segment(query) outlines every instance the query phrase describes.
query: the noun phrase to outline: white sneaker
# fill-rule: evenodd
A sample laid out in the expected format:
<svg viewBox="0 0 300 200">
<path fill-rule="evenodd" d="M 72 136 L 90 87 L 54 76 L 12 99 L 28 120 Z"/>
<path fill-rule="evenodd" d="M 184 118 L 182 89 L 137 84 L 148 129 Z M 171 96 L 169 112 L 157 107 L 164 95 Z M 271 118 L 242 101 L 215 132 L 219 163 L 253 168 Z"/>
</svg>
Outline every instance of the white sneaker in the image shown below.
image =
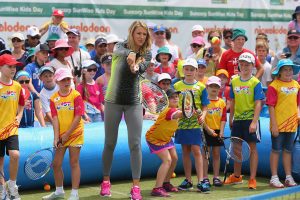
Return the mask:
<svg viewBox="0 0 300 200">
<path fill-rule="evenodd" d="M 74 196 L 76 195 L 72 195 L 67 199 L 70 200 L 79 200 L 79 196 L 78 195 Z"/>
<path fill-rule="evenodd" d="M 21 200 L 20 196 L 18 192 L 18 187 L 17 185 L 11 186 L 10 185 L 10 181 L 7 181 L 6 184 L 6 190 L 8 195 L 6 196 L 8 196 L 10 200 Z"/>
<path fill-rule="evenodd" d="M 10 200 L 8 196 L 7 191 L 5 188 L 5 186 L 1 185 L 0 186 L 0 196 L 1 200 Z"/>
<path fill-rule="evenodd" d="M 284 188 L 284 186 L 280 181 L 278 177 L 274 178 L 273 177 L 270 181 L 270 185 L 271 187 L 280 188 Z"/>
<path fill-rule="evenodd" d="M 42 197 L 42 200 L 51 200 L 60 199 L 64 199 L 65 195 L 65 193 L 63 193 L 56 195 L 55 192 L 52 192 L 52 193 L 46 196 Z"/>
<path fill-rule="evenodd" d="M 288 187 L 292 187 L 297 186 L 297 184 L 294 180 L 292 176 L 291 176 L 285 179 L 285 186 Z"/>
</svg>

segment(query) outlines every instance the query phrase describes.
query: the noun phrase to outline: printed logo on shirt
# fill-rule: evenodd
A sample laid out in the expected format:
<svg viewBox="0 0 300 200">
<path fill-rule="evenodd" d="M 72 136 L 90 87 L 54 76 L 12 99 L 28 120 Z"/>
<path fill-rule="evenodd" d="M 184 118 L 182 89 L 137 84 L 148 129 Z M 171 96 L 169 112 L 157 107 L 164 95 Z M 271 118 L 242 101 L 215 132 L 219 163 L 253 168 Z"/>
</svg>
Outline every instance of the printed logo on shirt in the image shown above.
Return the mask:
<svg viewBox="0 0 300 200">
<path fill-rule="evenodd" d="M 17 98 L 16 93 L 15 91 L 6 91 L 6 93 L 1 94 L 0 98 L 6 100 L 7 100 L 11 99 L 16 100 L 16 96 Z"/>
<path fill-rule="evenodd" d="M 249 95 L 250 93 L 250 89 L 249 88 L 251 87 L 247 86 L 238 86 L 234 88 L 234 91 L 238 94 L 245 94 Z"/>
<path fill-rule="evenodd" d="M 60 100 L 60 97 L 56 97 L 54 100 L 54 102 L 56 102 Z"/>
<path fill-rule="evenodd" d="M 62 103 L 58 104 L 56 108 L 58 109 L 56 110 L 74 110 L 74 108 L 75 107 L 71 106 L 71 102 L 60 102 Z"/>
<path fill-rule="evenodd" d="M 215 108 L 209 108 L 207 109 L 207 113 L 212 115 L 215 114 L 220 114 L 221 112 L 221 108 L 217 107 L 213 107 Z"/>
<path fill-rule="evenodd" d="M 294 87 L 281 87 L 281 89 L 280 89 L 282 93 L 287 94 L 285 95 L 293 94 L 297 94 L 298 92 L 298 88 Z"/>
</svg>

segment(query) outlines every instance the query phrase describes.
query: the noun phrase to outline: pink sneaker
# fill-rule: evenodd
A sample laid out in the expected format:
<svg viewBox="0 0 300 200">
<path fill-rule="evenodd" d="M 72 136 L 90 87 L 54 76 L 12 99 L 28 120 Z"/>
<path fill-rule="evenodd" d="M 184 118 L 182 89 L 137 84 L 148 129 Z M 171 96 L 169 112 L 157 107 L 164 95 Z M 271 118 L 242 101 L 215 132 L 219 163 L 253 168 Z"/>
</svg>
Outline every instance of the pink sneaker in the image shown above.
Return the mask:
<svg viewBox="0 0 300 200">
<path fill-rule="evenodd" d="M 111 184 L 109 181 L 103 181 L 100 186 L 100 195 L 104 197 L 110 197 L 111 195 L 111 190 L 110 192 Z"/>
<path fill-rule="evenodd" d="M 133 186 L 131 189 L 130 196 L 131 200 L 142 200 L 141 192 L 139 187 L 137 186 Z"/>
<path fill-rule="evenodd" d="M 166 192 L 166 191 L 163 187 L 159 187 L 157 188 L 153 188 L 151 194 L 152 196 L 161 197 L 170 197 L 170 194 Z"/>
</svg>

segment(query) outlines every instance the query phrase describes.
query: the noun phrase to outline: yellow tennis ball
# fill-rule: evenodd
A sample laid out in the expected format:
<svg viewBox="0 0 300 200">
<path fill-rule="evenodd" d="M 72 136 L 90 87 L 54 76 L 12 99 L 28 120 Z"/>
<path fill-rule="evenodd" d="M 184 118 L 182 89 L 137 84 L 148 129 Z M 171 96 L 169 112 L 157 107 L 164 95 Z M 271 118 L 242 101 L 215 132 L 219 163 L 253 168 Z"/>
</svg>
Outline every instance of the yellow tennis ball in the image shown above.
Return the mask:
<svg viewBox="0 0 300 200">
<path fill-rule="evenodd" d="M 51 190 L 51 186 L 49 184 L 45 184 L 44 187 L 45 192 L 46 191 L 50 191 Z"/>
<path fill-rule="evenodd" d="M 176 173 L 174 171 L 171 177 L 174 178 L 176 177 Z"/>
<path fill-rule="evenodd" d="M 212 41 L 212 44 L 219 44 L 220 43 L 220 39 L 217 37 L 213 37 L 211 41 Z"/>
</svg>

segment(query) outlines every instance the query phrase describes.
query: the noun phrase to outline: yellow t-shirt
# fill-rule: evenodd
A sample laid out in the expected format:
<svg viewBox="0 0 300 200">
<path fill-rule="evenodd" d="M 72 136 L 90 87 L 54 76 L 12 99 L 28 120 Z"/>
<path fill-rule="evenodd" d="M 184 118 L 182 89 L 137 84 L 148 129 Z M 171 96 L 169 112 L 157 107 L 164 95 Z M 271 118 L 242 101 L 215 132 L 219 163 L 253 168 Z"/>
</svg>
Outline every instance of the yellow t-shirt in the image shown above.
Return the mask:
<svg viewBox="0 0 300 200">
<path fill-rule="evenodd" d="M 205 122 L 208 126 L 210 128 L 214 130 L 220 130 L 221 122 L 222 121 L 226 121 L 226 104 L 224 100 L 220 98 L 216 99 L 218 100 L 211 100 L 210 98 L 210 104 L 208 104 L 207 109 L 207 113 L 205 118 Z"/>
<path fill-rule="evenodd" d="M 60 136 L 64 134 L 70 127 L 74 119 L 75 115 L 80 115 L 80 116 L 84 114 L 84 104 L 79 92 L 75 90 L 71 90 L 70 94 L 66 96 L 61 96 L 58 91 L 52 95 L 50 99 L 50 103 L 51 113 L 53 117 L 56 116 L 58 117 L 59 125 L 59 132 Z M 83 136 L 84 128 L 83 120 L 81 119 L 74 131 L 70 134 L 68 141 L 63 145 L 66 146 L 73 146 L 82 145 L 84 140 Z"/>
</svg>

